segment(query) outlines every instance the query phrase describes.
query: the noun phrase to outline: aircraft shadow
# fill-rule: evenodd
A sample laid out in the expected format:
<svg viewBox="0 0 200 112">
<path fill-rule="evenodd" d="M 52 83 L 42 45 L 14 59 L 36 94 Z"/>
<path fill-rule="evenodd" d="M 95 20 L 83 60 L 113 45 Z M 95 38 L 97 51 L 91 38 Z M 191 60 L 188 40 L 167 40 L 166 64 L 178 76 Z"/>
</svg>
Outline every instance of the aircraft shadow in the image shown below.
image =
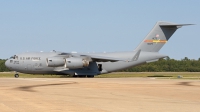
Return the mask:
<svg viewBox="0 0 200 112">
<path fill-rule="evenodd" d="M 49 84 L 45 84 L 35 85 L 27 86 L 23 86 L 15 88 L 13 88 L 21 91 L 35 92 L 37 92 L 37 91 L 33 89 L 39 87 L 52 86 L 65 85 L 75 84 L 78 82 L 68 82 L 66 83 L 61 83 Z"/>
<path fill-rule="evenodd" d="M 177 84 L 176 85 L 189 86 L 193 86 L 200 87 L 200 86 L 196 85 L 192 85 L 191 83 L 193 82 L 180 82 Z"/>
</svg>

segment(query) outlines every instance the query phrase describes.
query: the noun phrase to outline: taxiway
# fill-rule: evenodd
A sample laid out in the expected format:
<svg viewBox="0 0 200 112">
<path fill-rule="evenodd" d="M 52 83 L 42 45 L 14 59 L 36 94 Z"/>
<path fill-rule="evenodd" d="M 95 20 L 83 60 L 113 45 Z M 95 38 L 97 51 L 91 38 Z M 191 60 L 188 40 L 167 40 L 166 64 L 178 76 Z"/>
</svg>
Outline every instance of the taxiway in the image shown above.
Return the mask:
<svg viewBox="0 0 200 112">
<path fill-rule="evenodd" d="M 178 112 L 182 111 L 187 112 L 195 112 L 200 111 L 200 80 L 179 80 L 165 79 L 143 78 L 76 78 L 17 78 L 19 79 L 11 78 L 0 78 L 0 112 L 38 112 L 45 111 L 58 112 L 62 111 L 69 112 L 157 112 Z"/>
</svg>

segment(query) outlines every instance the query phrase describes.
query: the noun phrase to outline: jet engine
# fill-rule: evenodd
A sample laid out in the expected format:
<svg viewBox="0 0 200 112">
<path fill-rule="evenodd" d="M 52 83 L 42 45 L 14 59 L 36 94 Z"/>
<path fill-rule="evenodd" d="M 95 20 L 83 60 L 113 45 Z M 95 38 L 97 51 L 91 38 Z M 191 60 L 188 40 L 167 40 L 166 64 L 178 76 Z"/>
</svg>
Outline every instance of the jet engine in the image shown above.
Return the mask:
<svg viewBox="0 0 200 112">
<path fill-rule="evenodd" d="M 55 67 L 64 66 L 65 64 L 65 59 L 60 57 L 51 57 L 46 59 L 47 65 L 49 67 Z"/>
<path fill-rule="evenodd" d="M 69 57 L 71 58 L 66 58 L 65 61 L 65 67 L 71 69 L 81 68 L 86 67 L 89 65 L 89 61 L 86 60 L 81 58 Z"/>
</svg>

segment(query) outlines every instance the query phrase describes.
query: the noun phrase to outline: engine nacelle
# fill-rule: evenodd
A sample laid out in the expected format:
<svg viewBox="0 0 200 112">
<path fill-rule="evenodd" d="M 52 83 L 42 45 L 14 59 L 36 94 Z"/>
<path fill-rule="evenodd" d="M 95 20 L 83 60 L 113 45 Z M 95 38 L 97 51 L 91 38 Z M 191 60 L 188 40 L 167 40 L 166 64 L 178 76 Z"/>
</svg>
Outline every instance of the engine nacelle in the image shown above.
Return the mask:
<svg viewBox="0 0 200 112">
<path fill-rule="evenodd" d="M 65 64 L 65 59 L 61 57 L 51 57 L 46 59 L 47 65 L 49 67 L 55 67 L 64 66 Z"/>
<path fill-rule="evenodd" d="M 81 68 L 86 67 L 89 65 L 89 61 L 86 60 L 81 58 L 69 57 L 71 58 L 66 58 L 65 61 L 65 67 L 71 69 Z"/>
</svg>

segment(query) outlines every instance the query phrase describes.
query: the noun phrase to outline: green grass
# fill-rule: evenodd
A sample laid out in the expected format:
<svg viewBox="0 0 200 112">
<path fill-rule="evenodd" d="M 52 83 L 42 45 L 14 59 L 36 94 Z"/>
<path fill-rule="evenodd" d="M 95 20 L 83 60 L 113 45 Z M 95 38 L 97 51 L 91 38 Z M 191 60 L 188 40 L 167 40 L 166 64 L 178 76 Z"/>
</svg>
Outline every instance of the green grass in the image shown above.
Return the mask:
<svg viewBox="0 0 200 112">
<path fill-rule="evenodd" d="M 150 78 L 154 77 L 152 78 L 167 79 L 200 79 L 200 72 L 114 72 L 114 73 L 98 75 L 99 76 L 95 76 L 95 78 L 115 78 L 132 77 L 139 77 Z M 21 79 L 22 78 L 70 78 L 69 76 L 59 75 L 46 75 L 34 74 L 36 75 L 29 74 L 25 74 L 19 73 Z M 13 78 L 15 73 L 13 72 L 9 72 L 5 73 L 0 73 L 0 78 Z M 178 76 L 182 76 L 182 78 L 178 78 Z"/>
<path fill-rule="evenodd" d="M 48 75 L 36 74 L 32 75 L 34 74 L 27 74 L 19 73 L 19 77 L 22 78 L 60 78 L 64 76 L 58 75 Z M 14 78 L 14 74 L 16 73 L 0 73 L 0 78 Z"/>
<path fill-rule="evenodd" d="M 128 77 L 149 77 L 149 78 L 153 77 L 165 79 L 179 79 L 178 76 L 182 76 L 181 80 L 182 79 L 199 79 L 200 77 L 200 72 L 115 72 L 117 73 L 105 74 L 104 74 L 96 76 L 94 77 L 101 78 L 113 78 Z"/>
</svg>

